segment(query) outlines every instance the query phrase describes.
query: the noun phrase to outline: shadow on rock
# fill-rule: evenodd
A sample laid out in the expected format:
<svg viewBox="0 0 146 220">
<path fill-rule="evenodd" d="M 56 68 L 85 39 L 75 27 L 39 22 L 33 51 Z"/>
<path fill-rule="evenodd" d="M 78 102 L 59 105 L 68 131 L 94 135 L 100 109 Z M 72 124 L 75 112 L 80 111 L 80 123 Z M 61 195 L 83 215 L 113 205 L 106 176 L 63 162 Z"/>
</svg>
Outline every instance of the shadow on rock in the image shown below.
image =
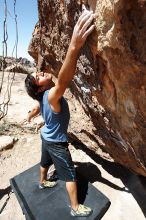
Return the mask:
<svg viewBox="0 0 146 220">
<path fill-rule="evenodd" d="M 111 182 L 103 177 L 102 176 L 101 171 L 96 167 L 98 166 L 96 166 L 90 162 L 86 163 L 75 162 L 75 165 L 77 165 L 77 172 L 78 172 L 87 180 L 91 183 L 93 183 L 97 181 L 107 185 L 117 190 L 129 192 L 124 188 L 126 187 L 122 187 L 122 188 Z"/>
<path fill-rule="evenodd" d="M 124 191 L 131 193 L 137 202 L 143 213 L 146 218 L 146 178 L 142 176 L 139 176 L 133 173 L 129 170 L 121 165 L 117 163 L 109 161 L 105 159 L 104 159 L 88 148 L 87 147 L 87 146 L 83 144 L 79 141 L 73 141 L 72 144 L 76 149 L 80 149 L 82 150 L 93 159 L 96 163 L 101 165 L 103 168 L 105 170 L 114 177 L 117 178 L 121 179 L 121 180 L 125 186 L 126 187 L 122 188 L 114 184 L 108 180 L 102 177 L 102 175 L 100 171 L 94 164 L 90 163 L 76 163 L 80 172 L 86 174 L 86 178 L 92 183 L 96 181 L 102 182 L 102 183 L 107 185 L 117 190 Z"/>
</svg>

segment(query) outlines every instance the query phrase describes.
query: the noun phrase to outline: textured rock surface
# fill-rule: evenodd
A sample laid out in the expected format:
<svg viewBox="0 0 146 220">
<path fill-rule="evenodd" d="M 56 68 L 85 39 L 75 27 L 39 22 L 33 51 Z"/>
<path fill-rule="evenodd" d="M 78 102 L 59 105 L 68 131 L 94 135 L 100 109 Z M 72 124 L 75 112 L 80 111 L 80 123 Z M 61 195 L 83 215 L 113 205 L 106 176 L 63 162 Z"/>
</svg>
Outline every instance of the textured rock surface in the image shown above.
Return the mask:
<svg viewBox="0 0 146 220">
<path fill-rule="evenodd" d="M 79 131 L 74 129 L 74 134 L 77 138 L 86 143 L 90 139 L 90 143 L 89 147 L 97 151 L 99 146 L 103 148 L 110 153 L 114 160 L 124 165 L 139 174 L 146 176 L 146 50 L 145 46 L 146 38 L 146 12 L 146 0 L 129 0 L 125 1 L 121 0 L 76 1 L 46 0 L 38 0 L 39 22 L 36 26 L 33 34 L 33 38 L 29 47 L 29 53 L 38 63 L 39 68 L 45 70 L 45 69 L 57 74 L 63 62 L 71 36 L 74 25 L 81 12 L 81 2 L 87 3 L 97 16 L 96 21 L 96 30 L 89 38 L 80 55 L 77 67 L 77 73 L 71 86 L 76 114 L 81 110 L 84 116 L 80 121 L 84 127 Z M 76 121 L 79 122 L 78 116 Z"/>
</svg>

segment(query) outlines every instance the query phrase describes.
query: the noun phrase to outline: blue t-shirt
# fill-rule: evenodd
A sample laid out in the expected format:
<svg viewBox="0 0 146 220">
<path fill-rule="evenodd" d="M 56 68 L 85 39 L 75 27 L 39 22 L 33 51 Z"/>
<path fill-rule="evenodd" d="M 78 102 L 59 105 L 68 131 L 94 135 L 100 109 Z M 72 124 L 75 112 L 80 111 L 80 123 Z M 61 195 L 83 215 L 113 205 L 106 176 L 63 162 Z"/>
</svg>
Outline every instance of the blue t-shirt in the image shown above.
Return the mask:
<svg viewBox="0 0 146 220">
<path fill-rule="evenodd" d="M 44 127 L 41 130 L 41 134 L 44 139 L 48 141 L 55 142 L 64 142 L 68 141 L 67 132 L 70 116 L 68 104 L 64 97 L 61 97 L 60 101 L 61 107 L 61 111 L 58 113 L 54 112 L 49 104 L 48 100 L 48 96 L 49 90 L 46 90 L 44 93 L 42 101 L 40 103 L 40 110 L 45 123 Z"/>
</svg>

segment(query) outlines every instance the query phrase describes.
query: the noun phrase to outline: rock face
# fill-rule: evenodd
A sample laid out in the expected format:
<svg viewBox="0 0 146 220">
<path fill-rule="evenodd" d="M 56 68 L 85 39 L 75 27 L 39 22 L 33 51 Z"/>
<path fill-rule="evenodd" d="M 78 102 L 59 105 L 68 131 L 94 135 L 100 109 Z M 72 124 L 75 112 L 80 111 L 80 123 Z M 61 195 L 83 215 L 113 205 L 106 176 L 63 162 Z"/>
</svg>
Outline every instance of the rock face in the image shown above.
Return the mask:
<svg viewBox="0 0 146 220">
<path fill-rule="evenodd" d="M 63 0 L 38 0 L 39 22 L 36 26 L 33 34 L 33 38 L 29 46 L 29 53 L 36 61 L 40 69 L 51 71 L 56 77 L 63 62 L 69 43 L 74 25 L 81 12 L 81 4 L 84 3 L 96 13 L 96 30 L 89 38 L 80 55 L 77 67 L 77 73 L 71 85 L 71 91 L 75 100 L 74 105 L 76 105 L 76 114 L 81 108 L 86 116 L 87 120 L 80 132 L 80 137 L 82 137 L 81 133 L 86 135 L 84 143 L 89 139 L 95 143 L 94 150 L 96 151 L 99 146 L 106 150 L 113 157 L 115 161 L 120 163 L 139 174 L 146 176 L 146 43 L 146 12 L 146 0 L 129 0 L 125 1 L 121 0 L 75 1 Z M 77 102 L 81 103 L 79 107 L 75 104 Z M 78 137 L 78 133 L 73 133 Z"/>
</svg>

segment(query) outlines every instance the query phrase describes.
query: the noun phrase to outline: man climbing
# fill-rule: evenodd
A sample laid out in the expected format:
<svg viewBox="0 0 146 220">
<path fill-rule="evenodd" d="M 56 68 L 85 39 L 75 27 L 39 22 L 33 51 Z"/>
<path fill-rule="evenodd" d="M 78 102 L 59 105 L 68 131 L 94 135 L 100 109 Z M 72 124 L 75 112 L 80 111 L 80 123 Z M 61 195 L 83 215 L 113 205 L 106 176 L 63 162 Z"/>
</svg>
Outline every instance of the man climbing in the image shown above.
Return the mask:
<svg viewBox="0 0 146 220">
<path fill-rule="evenodd" d="M 88 35 L 92 32 L 94 28 L 94 24 L 91 24 L 93 20 L 94 16 L 93 12 L 87 11 L 89 10 L 85 10 L 79 18 L 74 28 L 71 40 L 66 57 L 62 66 L 59 72 L 58 77 L 56 84 L 52 81 L 52 77 L 51 73 L 37 72 L 27 76 L 25 80 L 25 84 L 27 92 L 32 98 L 38 100 L 39 104 L 36 111 L 37 115 L 39 111 L 40 111 L 45 122 L 45 126 L 41 129 L 42 149 L 42 153 L 40 167 L 40 188 L 52 187 L 56 185 L 56 182 L 51 182 L 47 180 L 47 172 L 50 165 L 54 163 L 59 179 L 66 182 L 66 188 L 70 199 L 71 205 L 71 216 L 89 216 L 92 212 L 91 208 L 85 206 L 78 203 L 77 195 L 77 191 L 76 176 L 75 170 L 68 147 L 67 129 L 68 127 L 70 115 L 68 106 L 67 102 L 64 98 L 63 95 L 66 89 L 73 78 L 75 74 L 76 66 L 79 53 L 81 48 L 84 44 Z"/>
</svg>

